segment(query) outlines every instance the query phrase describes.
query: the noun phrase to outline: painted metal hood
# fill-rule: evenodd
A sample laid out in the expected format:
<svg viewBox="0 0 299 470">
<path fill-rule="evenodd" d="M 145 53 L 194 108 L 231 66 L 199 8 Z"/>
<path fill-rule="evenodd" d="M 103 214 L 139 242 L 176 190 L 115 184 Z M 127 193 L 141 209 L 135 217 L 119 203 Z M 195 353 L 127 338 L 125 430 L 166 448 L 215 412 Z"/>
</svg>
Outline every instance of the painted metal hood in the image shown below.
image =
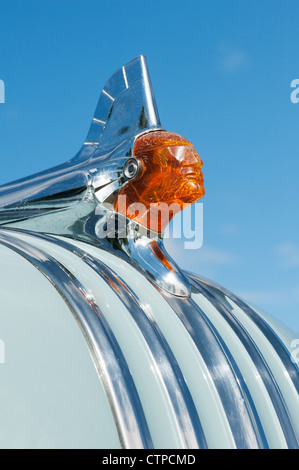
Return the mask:
<svg viewBox="0 0 299 470">
<path fill-rule="evenodd" d="M 27 261 L 27 269 L 35 268 L 40 276 L 56 287 L 51 296 L 61 297 L 81 328 L 107 397 L 99 395 L 99 404 L 107 399 L 120 446 L 127 448 L 279 448 L 296 448 L 299 428 L 298 411 L 298 395 L 299 377 L 297 368 L 276 327 L 243 301 L 214 283 L 191 274 L 187 274 L 191 284 L 191 296 L 187 298 L 175 296 L 158 289 L 135 268 L 120 258 L 97 247 L 75 240 L 33 233 L 2 229 L 0 233 L 0 245 L 6 249 L 5 257 L 11 258 L 10 250 Z M 14 307 L 20 286 L 10 284 L 6 287 L 10 292 L 10 305 L 5 315 L 15 316 Z M 21 314 L 30 316 L 30 304 L 33 300 L 28 294 Z M 99 422 L 98 444 L 101 448 L 101 435 L 107 428 L 101 430 Z M 39 297 L 38 282 L 35 286 L 35 296 Z M 6 274 L 0 269 L 2 284 Z M 61 311 L 51 315 L 56 319 Z"/>
</svg>

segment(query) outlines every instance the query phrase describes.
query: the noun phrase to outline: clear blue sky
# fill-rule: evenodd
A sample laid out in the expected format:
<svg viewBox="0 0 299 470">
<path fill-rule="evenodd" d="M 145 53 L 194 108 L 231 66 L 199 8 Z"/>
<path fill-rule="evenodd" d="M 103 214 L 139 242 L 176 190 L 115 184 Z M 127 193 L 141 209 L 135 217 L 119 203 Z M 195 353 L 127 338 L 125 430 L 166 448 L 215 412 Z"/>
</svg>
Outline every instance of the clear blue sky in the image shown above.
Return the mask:
<svg viewBox="0 0 299 470">
<path fill-rule="evenodd" d="M 204 246 L 198 251 L 183 252 L 183 240 L 167 242 L 173 256 L 186 268 L 211 278 L 262 307 L 299 331 L 299 222 L 298 218 L 299 144 L 299 104 L 292 104 L 290 82 L 299 76 L 299 0 L 162 0 L 149 2 L 85 0 L 0 0 L 0 78 L 6 83 L 6 103 L 0 105 L 0 184 L 63 162 L 75 154 L 85 138 L 101 89 L 109 75 L 122 65 L 141 53 L 147 56 L 162 124 L 167 129 L 181 134 L 193 142 L 203 160 L 206 191 L 204 201 Z"/>
</svg>

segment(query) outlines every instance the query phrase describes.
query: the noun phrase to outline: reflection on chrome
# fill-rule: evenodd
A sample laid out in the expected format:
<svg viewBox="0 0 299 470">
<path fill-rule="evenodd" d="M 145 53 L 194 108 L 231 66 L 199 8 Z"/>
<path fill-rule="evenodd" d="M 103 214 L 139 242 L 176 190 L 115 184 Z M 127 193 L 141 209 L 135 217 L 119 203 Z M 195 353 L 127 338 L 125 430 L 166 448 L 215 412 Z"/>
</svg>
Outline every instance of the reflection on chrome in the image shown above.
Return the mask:
<svg viewBox="0 0 299 470">
<path fill-rule="evenodd" d="M 178 135 L 164 131 L 161 126 L 147 68 L 145 57 L 140 56 L 117 71 L 104 86 L 86 139 L 83 146 L 74 158 L 54 168 L 0 187 L 0 226 L 31 230 L 66 236 L 96 244 L 131 263 L 158 286 L 175 295 L 185 297 L 190 295 L 190 282 L 165 250 L 163 243 L 163 232 L 174 215 L 199 199 L 204 195 L 201 159 L 190 142 Z M 113 233 L 106 228 L 113 223 L 117 230 Z M 144 210 L 136 210 L 135 203 L 142 203 Z M 126 204 L 120 203 L 126 195 Z"/>
</svg>

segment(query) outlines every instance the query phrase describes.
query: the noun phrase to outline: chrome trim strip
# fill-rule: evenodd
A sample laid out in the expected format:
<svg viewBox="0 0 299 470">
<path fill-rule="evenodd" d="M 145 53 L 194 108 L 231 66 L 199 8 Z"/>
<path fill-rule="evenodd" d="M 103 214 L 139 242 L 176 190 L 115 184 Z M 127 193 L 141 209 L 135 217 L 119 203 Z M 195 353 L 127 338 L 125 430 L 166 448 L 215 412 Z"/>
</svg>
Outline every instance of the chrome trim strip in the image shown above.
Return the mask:
<svg viewBox="0 0 299 470">
<path fill-rule="evenodd" d="M 118 276 L 114 271 L 102 262 L 71 243 L 45 234 L 26 232 L 29 236 L 44 240 L 56 245 L 68 251 L 77 256 L 100 276 L 115 293 L 119 297 L 134 320 L 150 350 L 159 374 L 162 379 L 174 412 L 182 443 L 184 449 L 193 449 L 195 448 L 206 449 L 207 445 L 200 421 L 191 395 L 182 373 L 174 355 L 158 325 L 154 322 L 153 318 L 148 314 L 141 301 L 123 279 Z"/>
<path fill-rule="evenodd" d="M 199 281 L 190 276 L 191 283 L 199 293 L 201 293 L 213 305 L 226 321 L 241 342 L 251 358 L 255 365 L 264 384 L 272 402 L 281 426 L 287 444 L 289 448 L 299 448 L 299 444 L 292 423 L 288 410 L 280 390 L 272 373 L 262 354 L 254 341 L 232 312 L 227 309 L 208 288 L 201 285 Z"/>
<path fill-rule="evenodd" d="M 54 286 L 63 298 L 72 312 L 82 330 L 88 345 L 96 367 L 102 381 L 112 412 L 122 447 L 135 449 L 140 448 L 152 448 L 153 446 L 145 417 L 136 388 L 124 357 L 112 331 L 99 308 L 78 280 L 64 267 L 51 256 L 14 236 L 12 230 L 0 229 L 0 243 L 24 257 L 40 271 Z"/>
<path fill-rule="evenodd" d="M 212 281 L 193 273 L 186 273 L 194 279 L 195 279 L 209 288 L 213 288 L 217 290 L 222 294 L 227 296 L 231 300 L 241 309 L 242 309 L 253 322 L 261 331 L 276 351 L 296 389 L 296 390 L 299 395 L 299 369 L 298 365 L 292 362 L 290 353 L 285 346 L 279 337 L 269 324 L 248 305 L 243 301 L 225 288 Z"/>
<path fill-rule="evenodd" d="M 160 292 L 178 316 L 189 333 L 201 356 L 206 364 L 217 391 L 228 421 L 237 449 L 269 448 L 259 420 L 254 404 L 249 392 L 246 384 L 232 356 L 216 330 L 199 306 L 191 299 L 175 297 L 161 290 Z"/>
</svg>

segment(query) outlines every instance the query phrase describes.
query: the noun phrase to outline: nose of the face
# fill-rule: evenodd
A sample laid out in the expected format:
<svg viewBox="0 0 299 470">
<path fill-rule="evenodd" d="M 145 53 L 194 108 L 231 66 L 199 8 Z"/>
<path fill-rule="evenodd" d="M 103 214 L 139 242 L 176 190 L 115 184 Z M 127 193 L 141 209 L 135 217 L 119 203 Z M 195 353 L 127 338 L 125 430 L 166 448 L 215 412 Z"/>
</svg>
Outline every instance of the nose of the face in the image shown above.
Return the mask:
<svg viewBox="0 0 299 470">
<path fill-rule="evenodd" d="M 189 158 L 186 159 L 186 164 L 190 164 L 195 166 L 201 169 L 203 165 L 202 159 L 201 158 L 194 148 L 190 147 L 189 146 L 189 150 L 188 154 Z"/>
<path fill-rule="evenodd" d="M 195 147 L 185 147 L 185 157 L 181 163 L 180 168 L 180 174 L 182 175 L 186 175 L 190 173 L 192 173 L 194 176 L 199 175 L 197 176 L 202 176 L 202 174 L 201 170 L 203 166 L 203 163 L 201 158 L 194 148 Z"/>
</svg>

